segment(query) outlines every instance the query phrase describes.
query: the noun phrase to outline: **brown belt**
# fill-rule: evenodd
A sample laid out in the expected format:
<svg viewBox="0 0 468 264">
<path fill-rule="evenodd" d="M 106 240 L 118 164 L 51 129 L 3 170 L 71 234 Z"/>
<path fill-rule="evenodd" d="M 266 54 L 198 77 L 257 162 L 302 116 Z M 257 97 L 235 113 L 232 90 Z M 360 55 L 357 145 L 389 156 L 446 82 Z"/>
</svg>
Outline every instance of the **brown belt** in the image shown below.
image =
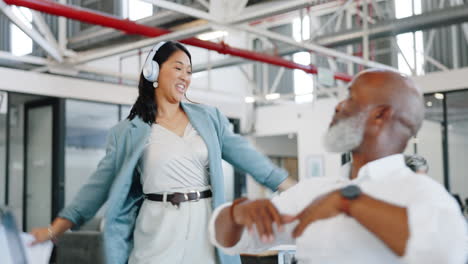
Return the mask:
<svg viewBox="0 0 468 264">
<path fill-rule="evenodd" d="M 212 197 L 212 191 L 210 190 L 207 190 L 203 191 L 194 191 L 186 193 L 180 193 L 178 192 L 166 195 L 166 201 L 171 202 L 171 204 L 177 207 L 179 207 L 180 203 L 183 202 L 191 201 L 195 202 L 200 200 L 200 199 Z M 164 201 L 164 195 L 162 194 L 157 194 L 152 193 L 148 194 L 144 194 L 145 198 L 152 201 L 160 201 L 160 202 Z"/>
</svg>

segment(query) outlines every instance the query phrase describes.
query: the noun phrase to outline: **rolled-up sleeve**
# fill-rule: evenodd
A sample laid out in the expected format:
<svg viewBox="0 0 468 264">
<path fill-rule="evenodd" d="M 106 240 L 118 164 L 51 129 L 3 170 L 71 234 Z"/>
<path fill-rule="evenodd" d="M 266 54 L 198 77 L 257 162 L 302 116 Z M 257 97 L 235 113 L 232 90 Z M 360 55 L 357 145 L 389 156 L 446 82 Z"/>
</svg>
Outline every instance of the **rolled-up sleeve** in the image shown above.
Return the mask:
<svg viewBox="0 0 468 264">
<path fill-rule="evenodd" d="M 209 225 L 210 239 L 213 244 L 227 254 L 233 255 L 243 253 L 259 253 L 279 245 L 295 245 L 295 240 L 291 234 L 297 224 L 297 221 L 284 226 L 284 230 L 280 232 L 277 229 L 276 225 L 273 226 L 274 236 L 275 240 L 270 243 L 266 243 L 262 242 L 256 230 L 251 234 L 245 228 L 240 239 L 237 244 L 232 247 L 223 247 L 216 239 L 216 234 L 215 223 L 221 210 L 231 205 L 231 203 L 225 203 L 217 208 L 213 213 Z M 272 202 L 281 214 L 285 214 L 294 215 L 298 213 L 300 208 L 296 200 L 301 197 L 301 184 L 297 184 L 279 195 L 273 198 Z"/>
<path fill-rule="evenodd" d="M 435 190 L 430 185 L 414 202 L 407 206 L 408 221 L 410 236 L 406 246 L 405 254 L 401 259 L 403 263 L 411 264 L 428 263 L 461 264 L 465 264 L 467 260 L 468 247 L 467 234 L 467 224 L 465 219 L 461 213 L 457 203 L 449 194 L 444 191 Z"/>
<path fill-rule="evenodd" d="M 220 127 L 222 152 L 222 158 L 237 168 L 251 175 L 258 182 L 274 191 L 275 191 L 282 182 L 288 177 L 288 173 L 283 169 L 279 168 L 272 163 L 267 157 L 256 150 L 254 148 L 246 139 L 232 132 L 229 126 L 229 122 L 225 116 L 216 109 Z"/>
<path fill-rule="evenodd" d="M 249 239 L 247 234 L 248 233 L 244 231 L 238 243 L 232 247 L 225 247 L 220 244 L 217 240 L 216 237 L 216 233 L 215 222 L 218 217 L 219 213 L 225 208 L 230 206 L 232 204 L 230 203 L 226 203 L 220 206 L 214 211 L 210 220 L 209 227 L 210 239 L 213 245 L 220 249 L 225 253 L 231 255 L 239 254 L 239 253 L 248 251 L 249 247 Z"/>
</svg>

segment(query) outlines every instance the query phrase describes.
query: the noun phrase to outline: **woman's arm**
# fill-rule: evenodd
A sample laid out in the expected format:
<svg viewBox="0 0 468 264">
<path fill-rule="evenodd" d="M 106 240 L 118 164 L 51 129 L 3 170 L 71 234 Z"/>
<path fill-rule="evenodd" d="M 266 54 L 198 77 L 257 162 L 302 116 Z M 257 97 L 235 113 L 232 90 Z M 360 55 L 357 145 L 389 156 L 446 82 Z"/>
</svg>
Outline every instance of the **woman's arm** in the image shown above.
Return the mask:
<svg viewBox="0 0 468 264">
<path fill-rule="evenodd" d="M 71 203 L 60 212 L 58 216 L 49 227 L 42 227 L 33 229 L 31 233 L 36 239 L 32 244 L 43 242 L 52 238 L 56 238 L 72 227 L 76 225 L 78 226 L 91 219 L 97 212 L 107 199 L 109 191 L 115 176 L 116 140 L 113 130 L 111 130 L 107 139 L 106 154 L 101 161 L 100 161 L 96 170 L 90 177 L 87 183 L 83 185 Z"/>
<path fill-rule="evenodd" d="M 56 239 L 73 226 L 73 222 L 67 219 L 59 217 L 57 217 L 49 227 L 47 227 L 33 228 L 31 232 L 30 233 L 35 237 L 35 241 L 33 241 L 31 245 L 35 245 L 35 244 L 44 242 L 48 240 L 54 240 Z"/>
<path fill-rule="evenodd" d="M 259 152 L 243 137 L 232 132 L 229 126 L 229 122 L 225 116 L 216 109 L 219 122 L 220 142 L 222 149 L 222 158 L 237 168 L 252 175 L 255 180 L 261 184 L 275 191 L 281 183 L 283 183 L 288 176 L 288 173 L 284 170 L 274 165 L 266 156 Z"/>
</svg>

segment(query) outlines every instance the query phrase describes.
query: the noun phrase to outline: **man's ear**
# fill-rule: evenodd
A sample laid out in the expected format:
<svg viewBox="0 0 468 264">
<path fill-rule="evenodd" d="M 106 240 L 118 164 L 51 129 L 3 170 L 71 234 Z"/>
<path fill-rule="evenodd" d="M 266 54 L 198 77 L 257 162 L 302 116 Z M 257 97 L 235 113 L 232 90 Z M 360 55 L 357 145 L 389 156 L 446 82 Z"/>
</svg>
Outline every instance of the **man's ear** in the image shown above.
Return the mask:
<svg viewBox="0 0 468 264">
<path fill-rule="evenodd" d="M 393 114 L 393 110 L 391 106 L 389 105 L 377 105 L 371 112 L 372 122 L 377 125 L 382 125 L 386 122 L 392 118 Z"/>
</svg>

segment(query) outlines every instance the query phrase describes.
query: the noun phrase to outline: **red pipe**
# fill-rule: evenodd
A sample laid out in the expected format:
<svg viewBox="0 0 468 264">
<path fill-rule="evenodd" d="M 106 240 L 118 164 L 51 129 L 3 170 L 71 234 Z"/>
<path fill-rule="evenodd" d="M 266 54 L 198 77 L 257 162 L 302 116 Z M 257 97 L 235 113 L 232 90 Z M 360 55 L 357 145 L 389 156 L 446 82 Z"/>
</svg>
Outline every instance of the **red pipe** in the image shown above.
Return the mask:
<svg viewBox="0 0 468 264">
<path fill-rule="evenodd" d="M 128 34 L 136 34 L 151 37 L 157 37 L 171 32 L 171 31 L 159 28 L 151 27 L 135 23 L 127 19 L 121 19 L 117 17 L 83 8 L 75 7 L 45 0 L 4 0 L 6 4 L 21 6 L 59 16 L 63 16 L 72 19 L 88 23 L 112 28 L 123 31 Z M 224 43 L 217 43 L 205 41 L 192 37 L 179 41 L 185 44 L 198 47 L 216 51 L 223 54 L 227 54 L 251 60 L 258 61 L 291 69 L 299 69 L 312 74 L 317 74 L 317 68 L 312 65 L 303 65 L 275 56 L 264 54 L 242 49 L 231 47 Z M 352 77 L 343 73 L 335 73 L 333 78 L 347 82 L 351 81 Z"/>
</svg>

